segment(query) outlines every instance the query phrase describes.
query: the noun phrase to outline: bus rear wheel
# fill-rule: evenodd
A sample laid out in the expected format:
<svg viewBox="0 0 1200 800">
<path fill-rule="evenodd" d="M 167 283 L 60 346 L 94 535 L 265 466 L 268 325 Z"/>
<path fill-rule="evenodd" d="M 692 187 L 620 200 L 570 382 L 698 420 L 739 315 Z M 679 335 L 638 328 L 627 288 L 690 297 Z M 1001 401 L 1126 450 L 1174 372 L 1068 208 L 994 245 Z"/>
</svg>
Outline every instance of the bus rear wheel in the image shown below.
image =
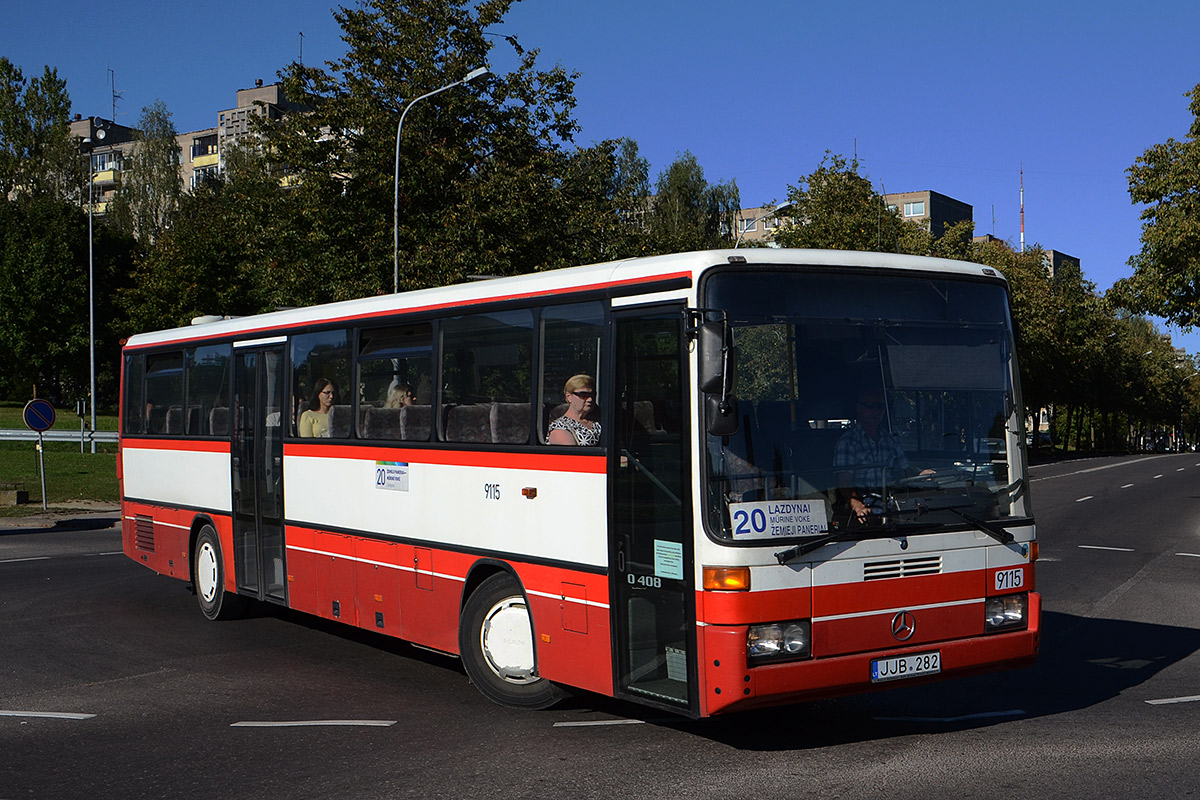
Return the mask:
<svg viewBox="0 0 1200 800">
<path fill-rule="evenodd" d="M 224 585 L 224 570 L 220 544 L 216 531 L 211 525 L 205 524 L 201 529 L 196 540 L 192 566 L 193 574 L 193 583 L 201 612 L 210 620 L 224 620 L 238 618 L 246 611 L 246 598 L 226 592 Z"/>
<path fill-rule="evenodd" d="M 533 627 L 525 596 L 517 582 L 509 575 L 501 573 L 487 578 L 470 596 L 464 606 L 460 622 L 459 639 L 460 651 L 464 666 L 471 680 L 484 695 L 497 704 L 519 708 L 540 709 L 552 706 L 564 696 L 563 690 L 537 674 Z"/>
</svg>

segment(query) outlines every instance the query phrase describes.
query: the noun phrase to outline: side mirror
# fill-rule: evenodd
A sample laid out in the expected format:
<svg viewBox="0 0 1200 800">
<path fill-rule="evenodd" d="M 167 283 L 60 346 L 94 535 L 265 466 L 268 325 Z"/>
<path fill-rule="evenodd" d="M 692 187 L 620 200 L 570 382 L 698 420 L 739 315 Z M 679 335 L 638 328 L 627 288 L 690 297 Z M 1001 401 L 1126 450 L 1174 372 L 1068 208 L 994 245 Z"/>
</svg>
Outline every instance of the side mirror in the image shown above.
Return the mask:
<svg viewBox="0 0 1200 800">
<path fill-rule="evenodd" d="M 705 404 L 706 427 L 708 434 L 715 436 L 731 436 L 736 434 L 738 430 L 738 406 L 736 397 L 728 395 L 723 398 L 713 395 L 706 395 Z"/>
<path fill-rule="evenodd" d="M 732 392 L 735 367 L 735 358 L 728 326 L 723 322 L 706 322 L 697 327 L 699 367 L 699 390 L 707 394 Z"/>
</svg>

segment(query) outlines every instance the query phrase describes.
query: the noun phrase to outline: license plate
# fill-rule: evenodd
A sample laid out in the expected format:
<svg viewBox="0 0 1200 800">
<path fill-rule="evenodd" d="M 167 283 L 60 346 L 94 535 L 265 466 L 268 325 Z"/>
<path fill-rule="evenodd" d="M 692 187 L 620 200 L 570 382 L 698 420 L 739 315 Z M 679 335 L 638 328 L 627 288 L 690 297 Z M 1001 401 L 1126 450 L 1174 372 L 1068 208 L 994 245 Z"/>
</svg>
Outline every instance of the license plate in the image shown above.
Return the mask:
<svg viewBox="0 0 1200 800">
<path fill-rule="evenodd" d="M 940 673 L 941 669 L 940 651 L 935 651 L 892 658 L 876 659 L 871 662 L 871 682 L 881 682 L 930 675 Z"/>
</svg>

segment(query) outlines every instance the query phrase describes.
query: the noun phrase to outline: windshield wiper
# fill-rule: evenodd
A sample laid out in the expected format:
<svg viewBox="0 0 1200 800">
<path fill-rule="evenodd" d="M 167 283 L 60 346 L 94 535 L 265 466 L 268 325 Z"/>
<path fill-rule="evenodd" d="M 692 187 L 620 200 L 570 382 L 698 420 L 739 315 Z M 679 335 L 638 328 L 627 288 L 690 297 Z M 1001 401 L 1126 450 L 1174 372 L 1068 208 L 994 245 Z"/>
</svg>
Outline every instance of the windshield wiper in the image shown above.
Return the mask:
<svg viewBox="0 0 1200 800">
<path fill-rule="evenodd" d="M 779 564 L 784 565 L 798 557 L 813 551 L 827 544 L 839 541 L 859 538 L 864 532 L 871 533 L 878 531 L 891 530 L 894 526 L 894 522 L 884 525 L 861 525 L 844 528 L 838 531 L 814 538 L 796 546 L 774 554 Z"/>
<path fill-rule="evenodd" d="M 1001 543 L 1006 545 L 1011 543 L 1015 540 L 1013 534 L 1006 529 L 1002 527 L 975 517 L 964 512 L 954 507 L 946 507 L 945 509 L 955 514 L 970 523 L 978 527 Z"/>
</svg>

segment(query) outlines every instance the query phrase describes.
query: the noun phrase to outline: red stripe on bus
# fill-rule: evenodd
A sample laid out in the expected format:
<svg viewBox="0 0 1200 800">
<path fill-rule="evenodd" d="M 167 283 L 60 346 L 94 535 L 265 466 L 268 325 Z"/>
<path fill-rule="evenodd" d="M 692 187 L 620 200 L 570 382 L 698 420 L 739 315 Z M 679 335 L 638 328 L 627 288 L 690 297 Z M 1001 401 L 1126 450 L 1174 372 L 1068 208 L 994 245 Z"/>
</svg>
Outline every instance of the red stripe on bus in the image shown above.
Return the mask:
<svg viewBox="0 0 1200 800">
<path fill-rule="evenodd" d="M 453 302 L 432 303 L 427 305 L 383 310 L 367 313 L 333 316 L 257 328 L 246 328 L 219 334 L 220 338 L 231 337 L 237 339 L 264 335 L 297 328 L 334 322 L 350 322 L 415 314 L 458 308 L 465 308 L 486 303 L 505 302 L 535 298 L 604 290 L 612 288 L 670 281 L 692 277 L 691 270 L 662 275 L 657 275 L 538 291 L 478 298 Z M 127 346 L 126 351 L 190 342 L 214 337 L 207 332 L 199 332 L 194 335 L 185 335 L 165 341 Z"/>
<path fill-rule="evenodd" d="M 592 474 L 604 474 L 607 468 L 607 456 L 570 455 L 427 449 L 397 449 L 348 445 L 289 443 L 284 446 L 284 456 L 319 458 L 332 458 L 475 467 L 521 469 Z"/>
<path fill-rule="evenodd" d="M 122 437 L 121 444 L 123 449 L 171 450 L 197 452 L 223 453 L 228 454 L 230 450 L 230 443 L 226 441 L 198 440 L 190 439 L 134 439 Z"/>
</svg>

